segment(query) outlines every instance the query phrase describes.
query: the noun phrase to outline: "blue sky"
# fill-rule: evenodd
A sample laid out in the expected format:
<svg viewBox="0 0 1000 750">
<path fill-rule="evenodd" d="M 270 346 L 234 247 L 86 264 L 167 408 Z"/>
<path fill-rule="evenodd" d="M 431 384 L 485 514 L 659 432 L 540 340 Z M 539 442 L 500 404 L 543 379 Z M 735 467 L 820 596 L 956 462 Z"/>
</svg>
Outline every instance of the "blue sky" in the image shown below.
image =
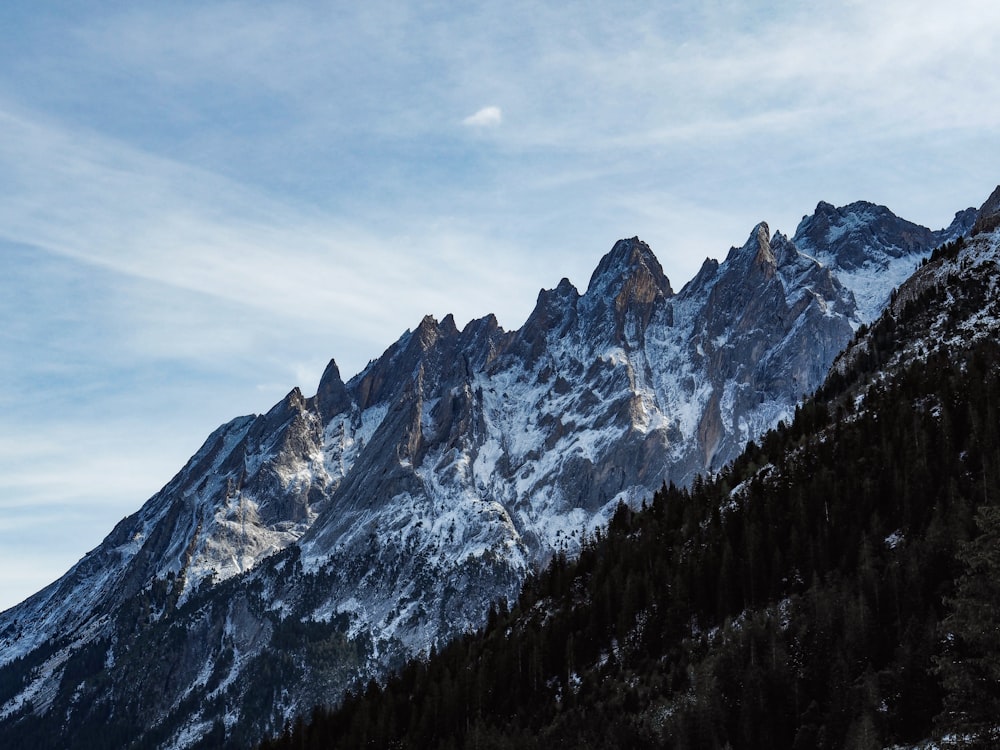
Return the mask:
<svg viewBox="0 0 1000 750">
<path fill-rule="evenodd" d="M 689 280 L 705 257 L 721 257 L 762 219 L 789 234 L 818 201 L 873 200 L 934 229 L 948 224 L 954 212 L 983 200 L 1000 180 L 1000 7 L 993 0 L 824 2 L 504 3 L 365 2 L 6 2 L 0 13 L 0 263 L 0 610 L 58 577 L 172 476 L 215 426 L 237 415 L 265 411 L 296 384 L 311 395 L 328 359 L 336 358 L 346 378 L 428 313 L 465 322 L 493 311 L 507 329 L 521 326 L 541 289 L 567 276 L 580 288 L 616 238 L 638 235 L 652 245 L 676 289 Z"/>
</svg>

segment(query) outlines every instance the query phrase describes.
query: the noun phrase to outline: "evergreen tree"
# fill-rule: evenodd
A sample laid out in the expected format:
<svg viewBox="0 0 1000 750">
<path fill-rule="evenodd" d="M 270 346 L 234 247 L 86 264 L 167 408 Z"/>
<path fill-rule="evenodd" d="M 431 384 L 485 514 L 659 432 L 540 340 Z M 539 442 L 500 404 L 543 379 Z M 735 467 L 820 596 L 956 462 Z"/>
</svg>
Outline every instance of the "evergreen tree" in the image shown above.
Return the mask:
<svg viewBox="0 0 1000 750">
<path fill-rule="evenodd" d="M 943 711 L 938 718 L 939 727 L 948 746 L 966 748 L 994 748 L 1000 745 L 1000 620 L 997 609 L 1000 599 L 1000 506 L 984 506 L 975 514 L 979 535 L 961 546 L 957 555 L 965 570 L 957 581 L 955 595 L 948 602 L 952 611 L 942 623 L 945 645 L 945 652 L 935 660 L 946 692 Z"/>
</svg>

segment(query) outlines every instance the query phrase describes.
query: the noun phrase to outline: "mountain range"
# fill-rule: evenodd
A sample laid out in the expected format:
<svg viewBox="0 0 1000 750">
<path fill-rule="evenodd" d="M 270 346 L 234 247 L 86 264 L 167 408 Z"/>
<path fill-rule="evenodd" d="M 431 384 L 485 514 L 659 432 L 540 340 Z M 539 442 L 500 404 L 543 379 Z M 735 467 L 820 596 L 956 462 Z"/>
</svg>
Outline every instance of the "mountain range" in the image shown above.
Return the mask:
<svg viewBox="0 0 1000 750">
<path fill-rule="evenodd" d="M 980 211 L 965 209 L 946 230 L 932 231 L 901 219 L 884 207 L 862 202 L 838 208 L 821 202 L 789 238 L 761 223 L 720 262 L 707 259 L 694 279 L 675 292 L 650 248 L 637 238 L 619 241 L 601 260 L 583 293 L 566 280 L 540 293 L 534 310 L 520 330 L 505 332 L 491 315 L 458 328 L 453 318 L 426 318 L 346 383 L 332 360 L 311 398 L 294 389 L 265 415 L 237 418 L 216 430 L 176 476 L 58 581 L 0 616 L 0 738 L 43 747 L 183 747 L 250 744 L 317 704 L 333 704 L 348 690 L 388 674 L 413 656 L 426 655 L 482 625 L 493 601 L 515 601 L 526 579 L 556 556 L 575 557 L 623 504 L 637 508 L 660 488 L 714 475 L 774 425 L 790 423 L 803 399 L 823 383 L 837 356 L 878 318 L 898 287 L 940 246 L 991 226 L 990 201 Z"/>
<path fill-rule="evenodd" d="M 620 503 L 607 527 L 590 538 L 573 561 L 560 554 L 526 583 L 516 601 L 493 606 L 482 629 L 456 638 L 438 653 L 411 661 L 383 683 L 350 692 L 338 707 L 318 708 L 261 745 L 263 750 L 372 747 L 489 748 L 613 747 L 771 750 L 784 749 L 986 750 L 1000 745 L 1000 634 L 995 624 L 1000 595 L 1000 239 L 995 215 L 983 208 L 969 237 L 944 244 L 899 288 L 890 305 L 870 326 L 862 326 L 817 393 L 718 474 L 697 479 L 690 488 L 662 487 L 639 511 Z"/>
</svg>

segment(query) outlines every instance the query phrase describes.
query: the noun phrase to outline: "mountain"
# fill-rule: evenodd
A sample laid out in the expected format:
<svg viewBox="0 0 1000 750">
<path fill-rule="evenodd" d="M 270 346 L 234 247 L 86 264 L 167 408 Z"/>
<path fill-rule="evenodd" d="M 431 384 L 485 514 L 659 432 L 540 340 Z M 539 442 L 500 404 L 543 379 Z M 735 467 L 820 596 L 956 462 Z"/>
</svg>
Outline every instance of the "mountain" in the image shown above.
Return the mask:
<svg viewBox="0 0 1000 750">
<path fill-rule="evenodd" d="M 893 263 L 919 264 L 939 238 L 958 236 L 976 212 L 962 212 L 949 229 L 934 233 L 895 218 L 886 209 L 858 203 L 838 210 L 821 205 L 790 239 L 761 222 L 721 263 L 707 259 L 698 274 L 676 294 L 649 247 L 636 238 L 619 241 L 600 262 L 583 294 L 566 279 L 542 293 L 523 327 L 507 333 L 491 315 L 458 329 L 452 317 L 425 319 L 345 384 L 332 360 L 312 398 L 294 389 L 266 415 L 236 419 L 218 429 L 175 478 L 58 581 L 0 616 L 0 738 L 49 746 L 147 746 L 244 745 L 316 703 L 331 703 L 346 690 L 480 626 L 493 600 L 514 600 L 527 576 L 557 553 L 577 556 L 586 538 L 607 522 L 620 502 L 636 506 L 667 482 L 686 487 L 700 473 L 718 471 L 771 426 L 791 419 L 800 400 L 821 384 L 833 360 L 865 322 L 855 295 L 837 273 L 864 291 L 869 313 L 890 300 Z"/>
<path fill-rule="evenodd" d="M 605 532 L 592 538 L 573 562 L 560 555 L 526 585 L 512 606 L 493 607 L 483 629 L 457 639 L 436 655 L 411 662 L 383 685 L 356 691 L 336 710 L 319 710 L 264 745 L 265 750 L 324 747 L 468 747 L 793 748 L 993 748 L 1000 739 L 1000 642 L 995 609 L 1000 587 L 1000 295 L 1000 206 L 986 204 L 971 237 L 945 243 L 901 286 L 887 310 L 856 336 L 815 398 L 802 403 L 791 422 L 769 432 L 716 477 L 696 481 L 689 490 L 664 486 L 639 513 L 621 503 Z"/>
<path fill-rule="evenodd" d="M 839 281 L 855 295 L 860 319 L 867 324 L 877 317 L 885 303 L 885 287 L 897 287 L 910 276 L 926 253 L 926 248 L 939 246 L 969 233 L 978 213 L 973 207 L 957 212 L 950 226 L 935 232 L 897 217 L 887 207 L 859 201 L 840 208 L 821 201 L 812 215 L 803 217 L 794 236 L 795 243 L 801 251 L 814 257 L 833 271 Z"/>
</svg>

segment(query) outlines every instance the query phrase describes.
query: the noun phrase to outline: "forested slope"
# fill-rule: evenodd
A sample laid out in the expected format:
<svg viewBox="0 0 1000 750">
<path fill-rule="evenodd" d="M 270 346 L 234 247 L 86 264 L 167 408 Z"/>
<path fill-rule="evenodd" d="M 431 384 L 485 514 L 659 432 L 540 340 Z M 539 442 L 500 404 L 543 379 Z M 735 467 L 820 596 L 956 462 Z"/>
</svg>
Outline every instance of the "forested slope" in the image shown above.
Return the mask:
<svg viewBox="0 0 1000 750">
<path fill-rule="evenodd" d="M 263 747 L 519 747 L 854 748 L 911 746 L 936 735 L 963 747 L 994 747 L 1000 706 L 1000 643 L 992 607 L 1000 598 L 1000 347 L 997 343 L 997 270 L 994 255 L 953 245 L 938 253 L 871 329 L 864 331 L 820 394 L 715 478 L 697 481 L 689 491 L 665 486 L 640 513 L 621 506 L 606 532 L 591 540 L 575 562 L 557 556 L 510 608 L 500 603 L 486 628 L 405 669 L 384 686 L 371 685 L 335 710 L 320 709 Z"/>
</svg>

